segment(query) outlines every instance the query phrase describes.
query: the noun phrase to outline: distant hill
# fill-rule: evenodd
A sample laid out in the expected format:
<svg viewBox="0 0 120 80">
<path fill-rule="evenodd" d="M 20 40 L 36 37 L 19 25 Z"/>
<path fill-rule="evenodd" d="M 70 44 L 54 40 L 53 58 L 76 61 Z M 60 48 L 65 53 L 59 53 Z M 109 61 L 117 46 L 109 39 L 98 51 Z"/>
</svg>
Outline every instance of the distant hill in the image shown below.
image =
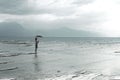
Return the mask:
<svg viewBox="0 0 120 80">
<path fill-rule="evenodd" d="M 98 37 L 102 36 L 98 33 L 86 31 L 81 30 L 77 30 L 66 28 L 59 28 L 61 29 L 48 30 L 44 31 L 40 30 L 37 31 L 37 33 L 43 35 L 44 36 L 57 37 L 93 37 L 100 36 Z"/>
<path fill-rule="evenodd" d="M 21 37 L 29 35 L 28 34 L 28 32 L 19 24 L 15 22 L 1 22 L 0 25 L 0 37 Z"/>
<path fill-rule="evenodd" d="M 44 30 L 30 31 L 26 30 L 23 26 L 16 22 L 1 22 L 0 25 L 0 38 L 5 37 L 5 38 L 20 37 L 30 37 L 40 34 L 41 36 L 48 37 L 91 37 L 102 36 L 100 34 L 93 32 L 86 31 L 80 30 L 76 30 L 63 27 L 65 28 L 62 28 L 50 30 Z"/>
</svg>

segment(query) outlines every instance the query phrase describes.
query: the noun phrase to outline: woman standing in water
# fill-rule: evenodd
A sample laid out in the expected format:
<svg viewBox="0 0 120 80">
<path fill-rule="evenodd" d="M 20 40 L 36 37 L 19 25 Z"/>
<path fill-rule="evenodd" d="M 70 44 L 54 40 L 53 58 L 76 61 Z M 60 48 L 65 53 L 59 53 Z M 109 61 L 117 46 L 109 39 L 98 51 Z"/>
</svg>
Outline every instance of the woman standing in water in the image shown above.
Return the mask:
<svg viewBox="0 0 120 80">
<path fill-rule="evenodd" d="M 38 43 L 39 43 L 37 36 L 35 38 L 35 54 L 37 54 Z"/>
<path fill-rule="evenodd" d="M 37 35 L 35 38 L 35 54 L 37 54 L 38 43 L 39 43 L 38 37 L 42 38 L 41 37 L 43 36 Z"/>
</svg>

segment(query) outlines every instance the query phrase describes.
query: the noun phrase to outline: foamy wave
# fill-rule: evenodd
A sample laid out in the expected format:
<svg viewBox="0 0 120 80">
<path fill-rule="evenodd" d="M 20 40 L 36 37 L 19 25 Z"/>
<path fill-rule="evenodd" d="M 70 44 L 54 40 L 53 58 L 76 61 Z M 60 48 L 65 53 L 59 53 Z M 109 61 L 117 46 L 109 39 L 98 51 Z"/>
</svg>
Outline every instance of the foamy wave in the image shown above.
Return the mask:
<svg viewBox="0 0 120 80">
<path fill-rule="evenodd" d="M 113 76 L 100 74 L 90 73 L 91 74 L 86 74 L 74 75 L 76 74 L 70 75 L 66 75 L 58 77 L 51 78 L 41 79 L 37 79 L 40 80 L 120 80 L 120 76 Z"/>
<path fill-rule="evenodd" d="M 27 52 L 29 53 L 0 53 L 0 57 L 13 57 L 21 55 L 31 55 L 36 53 Z M 1 64 L 1 63 L 0 62 L 0 64 Z"/>
<path fill-rule="evenodd" d="M 4 79 L 0 79 L 1 80 L 17 80 L 14 78 L 6 78 Z"/>
<path fill-rule="evenodd" d="M 4 53 L 0 53 L 0 57 L 9 57 L 18 56 L 22 54 L 20 53 L 10 53 L 12 54 L 8 53 L 10 54 Z"/>
<path fill-rule="evenodd" d="M 0 69 L 0 71 L 6 71 L 18 69 L 18 67 L 10 67 L 12 68 Z"/>
<path fill-rule="evenodd" d="M 101 76 L 101 74 L 97 74 L 91 73 L 90 74 L 86 74 L 76 75 L 77 74 L 70 75 L 66 75 L 58 77 L 53 78 L 39 79 L 37 80 L 98 80 L 94 78 L 97 78 L 95 77 Z"/>
</svg>

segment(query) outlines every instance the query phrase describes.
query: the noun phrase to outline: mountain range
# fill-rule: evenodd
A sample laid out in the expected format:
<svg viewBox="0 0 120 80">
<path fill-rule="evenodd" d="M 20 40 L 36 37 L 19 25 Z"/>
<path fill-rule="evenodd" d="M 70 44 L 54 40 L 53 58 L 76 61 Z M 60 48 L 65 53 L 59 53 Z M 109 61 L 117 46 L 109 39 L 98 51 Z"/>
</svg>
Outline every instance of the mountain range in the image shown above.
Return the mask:
<svg viewBox="0 0 120 80">
<path fill-rule="evenodd" d="M 93 37 L 100 36 L 98 37 L 103 36 L 101 34 L 94 32 L 87 31 L 81 30 L 76 30 L 64 27 L 64 28 L 55 29 L 51 30 L 43 30 L 45 31 L 41 30 L 38 30 L 37 33 L 45 36 L 54 37 L 52 36 L 57 37 Z"/>
<path fill-rule="evenodd" d="M 23 26 L 20 24 L 16 22 L 1 22 L 0 25 L 0 37 L 26 37 L 30 36 L 28 37 L 32 36 L 31 37 L 36 35 L 39 34 L 43 36 L 44 37 L 93 37 L 100 36 L 100 34 L 93 32 L 86 31 L 80 30 L 76 30 L 64 27 L 64 28 L 55 29 L 49 30 L 41 30 L 39 29 L 35 31 L 30 31 L 24 28 L 26 26 Z"/>
<path fill-rule="evenodd" d="M 15 22 L 1 22 L 0 25 L 0 37 L 21 37 L 28 36 L 29 32 L 26 32 L 28 31 L 24 28 L 22 28 L 24 27 L 19 24 Z"/>
</svg>

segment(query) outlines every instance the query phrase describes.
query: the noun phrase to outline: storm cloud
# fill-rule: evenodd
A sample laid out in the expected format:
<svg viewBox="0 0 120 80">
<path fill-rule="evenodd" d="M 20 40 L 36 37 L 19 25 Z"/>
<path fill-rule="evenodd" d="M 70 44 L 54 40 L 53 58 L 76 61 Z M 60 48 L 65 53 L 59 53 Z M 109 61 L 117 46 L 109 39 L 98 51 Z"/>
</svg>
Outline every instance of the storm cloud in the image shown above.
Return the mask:
<svg viewBox="0 0 120 80">
<path fill-rule="evenodd" d="M 120 8 L 119 4 L 120 2 L 119 0 L 10 0 L 0 0 L 0 22 L 4 22 L 7 21 L 7 22 L 11 21 L 16 22 L 20 24 L 25 28 L 36 31 L 37 30 L 42 30 L 44 31 L 49 30 L 62 29 L 66 28 L 79 31 L 93 32 L 103 34 L 107 36 L 119 36 L 120 34 L 120 27 L 119 29 L 120 23 L 119 24 L 120 15 L 119 17 L 120 12 L 119 8 Z"/>
<path fill-rule="evenodd" d="M 0 13 L 10 14 L 23 15 L 32 14 L 36 14 L 51 13 L 64 13 L 62 14 L 66 13 L 68 14 L 72 12 L 73 11 L 75 11 L 75 8 L 78 6 L 75 4 L 81 4 L 79 5 L 87 4 L 93 1 L 91 0 L 10 0 L 12 1 L 6 0 L 0 0 Z"/>
<path fill-rule="evenodd" d="M 0 3 L 0 13 L 11 14 L 16 14 L 27 13 L 25 12 L 26 8 L 25 10 L 25 2 L 26 4 L 27 0 L 10 0 L 12 1 L 8 0 L 1 0 Z"/>
</svg>

